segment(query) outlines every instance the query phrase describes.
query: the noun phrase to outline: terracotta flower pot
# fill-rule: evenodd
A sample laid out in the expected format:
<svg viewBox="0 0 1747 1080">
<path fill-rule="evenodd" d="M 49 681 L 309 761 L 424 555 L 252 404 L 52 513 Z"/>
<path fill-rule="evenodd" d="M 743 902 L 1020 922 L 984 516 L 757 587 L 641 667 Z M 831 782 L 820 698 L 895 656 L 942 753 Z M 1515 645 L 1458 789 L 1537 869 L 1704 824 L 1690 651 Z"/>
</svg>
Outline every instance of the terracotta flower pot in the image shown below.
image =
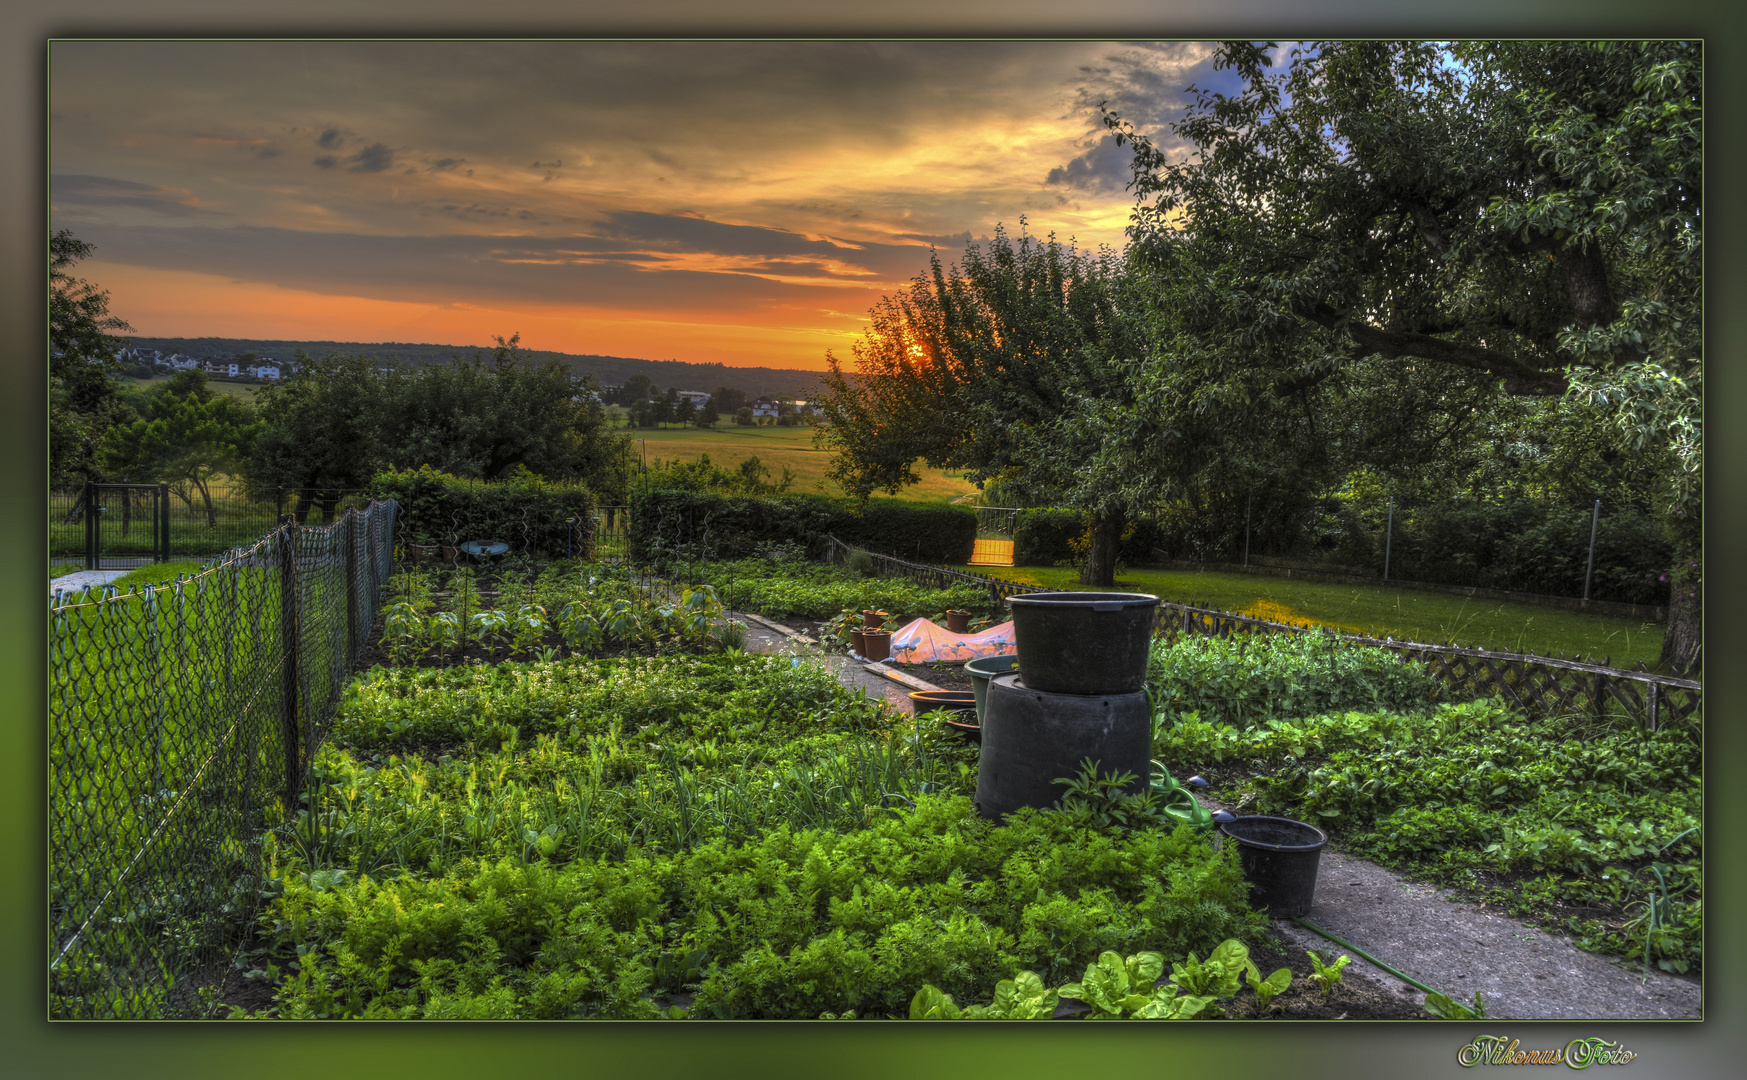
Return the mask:
<svg viewBox="0 0 1747 1080">
<path fill-rule="evenodd" d="M 949 631 L 961 634 L 968 632 L 968 628 L 971 615 L 969 611 L 955 610 L 948 610 L 945 614 Z"/>
<path fill-rule="evenodd" d="M 864 630 L 862 635 L 865 643 L 863 654 L 869 661 L 877 661 L 887 659 L 890 655 L 891 633 L 883 630 Z"/>
<path fill-rule="evenodd" d="M 864 629 L 881 629 L 888 613 L 869 609 L 864 609 L 862 613 Z"/>
<path fill-rule="evenodd" d="M 866 655 L 866 647 L 863 628 L 851 629 L 850 637 L 853 650 L 859 655 Z"/>
</svg>

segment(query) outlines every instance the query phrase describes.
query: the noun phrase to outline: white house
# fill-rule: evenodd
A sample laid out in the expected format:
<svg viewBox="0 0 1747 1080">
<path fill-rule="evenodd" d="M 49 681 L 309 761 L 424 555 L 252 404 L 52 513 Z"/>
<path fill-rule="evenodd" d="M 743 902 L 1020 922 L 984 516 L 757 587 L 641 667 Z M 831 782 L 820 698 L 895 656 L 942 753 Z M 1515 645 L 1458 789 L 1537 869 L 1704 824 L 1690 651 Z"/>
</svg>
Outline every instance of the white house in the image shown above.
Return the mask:
<svg viewBox="0 0 1747 1080">
<path fill-rule="evenodd" d="M 700 408 L 709 401 L 711 394 L 704 392 L 679 390 L 677 394 L 677 399 L 691 401 L 694 406 Z"/>
<path fill-rule="evenodd" d="M 768 398 L 761 397 L 752 402 L 753 417 L 775 417 L 779 415 L 779 410 L 777 402 Z"/>
<path fill-rule="evenodd" d="M 280 369 L 275 362 L 262 361 L 251 365 L 247 369 L 247 373 L 252 377 L 265 380 L 278 380 L 280 376 Z"/>
</svg>

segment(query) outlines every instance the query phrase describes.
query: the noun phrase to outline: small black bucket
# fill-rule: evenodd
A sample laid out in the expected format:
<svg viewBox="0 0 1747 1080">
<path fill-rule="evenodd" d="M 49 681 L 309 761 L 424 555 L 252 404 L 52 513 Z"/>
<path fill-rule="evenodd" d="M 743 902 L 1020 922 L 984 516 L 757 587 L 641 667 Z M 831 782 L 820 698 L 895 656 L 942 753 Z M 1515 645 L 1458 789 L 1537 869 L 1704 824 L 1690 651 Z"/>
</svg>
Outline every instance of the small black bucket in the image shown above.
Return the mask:
<svg viewBox="0 0 1747 1080">
<path fill-rule="evenodd" d="M 1277 918 L 1293 918 L 1303 915 L 1312 906 L 1320 853 L 1327 843 L 1327 835 L 1315 826 L 1290 819 L 1258 815 L 1239 817 L 1219 825 L 1220 830 L 1238 844 L 1240 865 L 1250 885 L 1250 903 Z"/>
</svg>

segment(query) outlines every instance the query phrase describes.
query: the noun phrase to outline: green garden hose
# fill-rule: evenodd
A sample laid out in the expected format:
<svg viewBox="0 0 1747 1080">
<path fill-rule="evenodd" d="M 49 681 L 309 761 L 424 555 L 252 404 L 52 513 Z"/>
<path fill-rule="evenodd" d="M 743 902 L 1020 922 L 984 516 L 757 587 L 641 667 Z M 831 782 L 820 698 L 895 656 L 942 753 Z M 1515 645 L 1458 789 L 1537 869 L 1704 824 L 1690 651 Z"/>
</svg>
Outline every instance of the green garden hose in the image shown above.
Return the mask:
<svg viewBox="0 0 1747 1080">
<path fill-rule="evenodd" d="M 1427 993 L 1448 996 L 1424 983 L 1404 973 L 1356 946 L 1337 937 L 1331 933 L 1301 917 L 1292 920 L 1300 925 L 1358 955 L 1374 965 Z"/>
</svg>

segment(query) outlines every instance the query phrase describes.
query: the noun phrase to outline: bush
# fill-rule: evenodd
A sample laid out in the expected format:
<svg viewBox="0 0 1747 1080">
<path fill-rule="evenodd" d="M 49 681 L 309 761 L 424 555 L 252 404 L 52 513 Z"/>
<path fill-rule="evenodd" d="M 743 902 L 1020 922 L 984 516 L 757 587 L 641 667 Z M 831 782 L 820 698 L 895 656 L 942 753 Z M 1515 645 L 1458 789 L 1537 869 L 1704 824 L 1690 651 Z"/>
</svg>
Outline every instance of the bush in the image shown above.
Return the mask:
<svg viewBox="0 0 1747 1080">
<path fill-rule="evenodd" d="M 914 506 L 895 502 L 871 503 L 859 513 L 847 505 L 821 496 L 783 496 L 771 499 L 722 496 L 714 493 L 658 490 L 632 496 L 631 558 L 644 562 L 669 558 L 743 559 L 756 555 L 765 544 L 788 543 L 801 547 L 814 559 L 823 555 L 829 534 L 851 544 L 924 562 L 961 563 L 968 561 L 974 543 L 976 523 L 972 512 L 946 507 Z"/>
<path fill-rule="evenodd" d="M 389 470 L 376 474 L 370 485 L 372 499 L 396 499 L 400 506 L 397 527 L 402 543 L 457 545 L 472 540 L 507 542 L 515 554 L 559 558 L 569 556 L 591 558 L 595 500 L 583 485 L 549 482 L 527 471 L 502 482 L 468 481 L 423 465 L 419 470 Z"/>
<path fill-rule="evenodd" d="M 977 525 L 975 514 L 967 510 L 943 505 L 932 507 L 892 502 L 868 503 L 860 515 L 853 515 L 840 525 L 836 535 L 845 542 L 913 561 L 935 564 L 960 564 L 968 562 L 973 551 Z"/>
<path fill-rule="evenodd" d="M 1203 722 L 1219 722 L 1246 728 L 1275 721 L 1355 709 L 1413 712 L 1433 707 L 1439 695 L 1439 685 L 1418 662 L 1403 662 L 1394 652 L 1370 646 L 1342 644 L 1325 634 L 1282 633 L 1233 639 L 1193 637 L 1170 644 L 1156 640 L 1149 658 L 1147 685 L 1159 712 L 1169 718 L 1196 711 Z"/>
<path fill-rule="evenodd" d="M 1077 511 L 1062 509 L 1028 509 L 1018 512 L 1014 534 L 1015 546 L 1014 559 L 1015 565 L 1038 566 L 1053 566 L 1076 561 L 1073 543 L 1085 530 L 1084 517 Z"/>
<path fill-rule="evenodd" d="M 1404 512 L 1398 507 L 1391 554 L 1391 576 L 1407 580 L 1570 596 L 1583 596 L 1592 517 L 1590 508 L 1547 506 L 1521 502 L 1431 506 Z M 1666 604 L 1668 588 L 1657 579 L 1673 560 L 1672 551 L 1656 519 L 1629 507 L 1610 509 L 1604 506 L 1596 538 L 1594 574 L 1589 595 L 1594 599 L 1643 604 Z"/>
</svg>

